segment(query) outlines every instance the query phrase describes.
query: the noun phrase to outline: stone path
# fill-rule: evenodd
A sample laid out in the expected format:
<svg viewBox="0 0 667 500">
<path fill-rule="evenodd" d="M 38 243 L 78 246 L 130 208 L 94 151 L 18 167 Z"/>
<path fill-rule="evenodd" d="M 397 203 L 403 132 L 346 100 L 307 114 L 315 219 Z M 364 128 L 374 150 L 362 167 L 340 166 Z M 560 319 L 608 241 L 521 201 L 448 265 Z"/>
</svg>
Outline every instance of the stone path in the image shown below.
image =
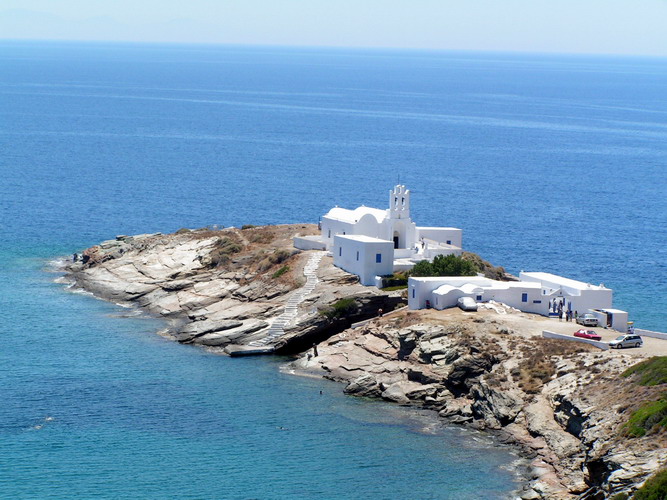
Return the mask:
<svg viewBox="0 0 667 500">
<path fill-rule="evenodd" d="M 247 345 L 259 347 L 265 346 L 285 334 L 284 328 L 290 324 L 296 317 L 298 312 L 298 307 L 314 289 L 318 282 L 317 271 L 321 260 L 326 252 L 319 251 L 312 254 L 309 259 L 304 268 L 304 275 L 306 278 L 306 284 L 294 292 L 287 301 L 285 307 L 284 312 L 274 320 L 266 332 L 266 336 L 262 339 L 251 342 Z"/>
</svg>

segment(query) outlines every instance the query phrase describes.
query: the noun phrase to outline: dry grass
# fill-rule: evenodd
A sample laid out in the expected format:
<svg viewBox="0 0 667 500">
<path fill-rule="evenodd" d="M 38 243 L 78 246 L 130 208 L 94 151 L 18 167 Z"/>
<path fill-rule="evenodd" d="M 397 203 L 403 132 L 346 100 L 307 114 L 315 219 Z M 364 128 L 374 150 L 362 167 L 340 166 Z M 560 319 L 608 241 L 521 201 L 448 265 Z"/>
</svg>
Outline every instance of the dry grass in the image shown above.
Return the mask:
<svg viewBox="0 0 667 500">
<path fill-rule="evenodd" d="M 580 353 L 594 351 L 594 347 L 587 344 L 574 343 L 562 340 L 550 339 L 539 339 L 519 344 L 519 348 L 523 354 L 523 358 L 516 368 L 512 370 L 511 374 L 514 380 L 524 392 L 531 394 L 539 393 L 542 386 L 553 378 L 556 373 L 556 361 L 564 357 L 570 357 Z"/>
</svg>

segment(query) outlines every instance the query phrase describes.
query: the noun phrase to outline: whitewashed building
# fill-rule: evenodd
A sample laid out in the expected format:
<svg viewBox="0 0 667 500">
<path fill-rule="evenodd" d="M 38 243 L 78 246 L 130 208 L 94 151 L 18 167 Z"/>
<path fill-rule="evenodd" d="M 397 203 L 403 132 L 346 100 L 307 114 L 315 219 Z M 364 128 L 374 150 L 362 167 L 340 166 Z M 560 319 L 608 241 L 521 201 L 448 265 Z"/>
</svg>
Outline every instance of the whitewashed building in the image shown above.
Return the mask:
<svg viewBox="0 0 667 500">
<path fill-rule="evenodd" d="M 375 276 L 391 275 L 393 271 L 393 247 L 392 242 L 363 235 L 334 235 L 334 264 L 347 272 L 359 276 L 360 283 L 367 286 L 375 284 Z"/>
<path fill-rule="evenodd" d="M 408 305 L 410 309 L 419 309 L 430 307 L 437 309 L 444 309 L 455 306 L 460 297 L 471 297 L 477 302 L 483 302 L 496 301 L 526 312 L 548 315 L 548 305 L 542 296 L 542 288 L 539 283 L 516 281 L 499 281 L 479 276 L 471 277 L 410 277 L 408 281 Z"/>
<path fill-rule="evenodd" d="M 428 307 L 443 309 L 456 306 L 459 297 L 470 297 L 480 303 L 492 301 L 499 302 L 522 311 L 547 316 L 558 309 L 559 303 L 564 311 L 571 311 L 580 314 L 591 313 L 598 317 L 600 326 L 608 326 L 623 332 L 627 329 L 628 312 L 612 309 L 612 290 L 602 285 L 593 285 L 555 275 L 550 273 L 534 272 L 520 272 L 520 281 L 498 281 L 479 276 L 471 277 L 410 277 L 408 281 L 408 305 L 410 309 L 420 309 Z"/>
<path fill-rule="evenodd" d="M 366 285 L 372 285 L 376 283 L 375 277 L 390 274 L 395 271 L 411 269 L 420 260 L 431 260 L 438 255 L 460 254 L 462 250 L 462 229 L 448 227 L 419 227 L 412 221 L 410 211 L 410 191 L 403 185 L 397 185 L 389 193 L 389 208 L 385 210 L 362 206 L 352 210 L 335 207 L 322 217 L 320 235 L 294 238 L 294 247 L 306 250 L 311 249 L 327 250 L 332 253 L 335 265 L 360 277 L 360 281 Z"/>
</svg>

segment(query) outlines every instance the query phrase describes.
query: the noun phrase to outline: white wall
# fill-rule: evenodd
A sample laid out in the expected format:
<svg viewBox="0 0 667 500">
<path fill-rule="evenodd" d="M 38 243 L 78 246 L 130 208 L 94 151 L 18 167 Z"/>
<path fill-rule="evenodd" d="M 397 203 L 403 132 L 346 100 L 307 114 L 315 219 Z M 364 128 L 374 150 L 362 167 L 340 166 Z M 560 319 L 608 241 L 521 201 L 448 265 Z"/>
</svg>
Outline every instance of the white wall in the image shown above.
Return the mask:
<svg viewBox="0 0 667 500">
<path fill-rule="evenodd" d="M 426 307 L 426 300 L 431 301 L 432 292 L 442 284 L 441 280 L 437 278 L 414 278 L 410 277 L 408 280 L 408 305 L 409 309 L 414 310 L 422 309 Z"/>
<path fill-rule="evenodd" d="M 457 228 L 423 227 L 417 227 L 417 239 L 418 243 L 421 238 L 430 239 L 437 242 L 446 243 L 451 240 L 450 244 L 458 247 L 462 247 L 462 230 Z"/>
<path fill-rule="evenodd" d="M 608 314 L 611 314 L 612 320 L 611 328 L 624 333 L 627 332 L 628 312 L 617 310 L 612 310 L 608 311 L 603 309 L 601 310 L 590 309 L 585 311 L 585 313 L 589 313 L 595 315 L 598 319 L 598 325 L 606 328 L 608 319 Z"/>
<path fill-rule="evenodd" d="M 513 286 L 506 289 L 500 289 L 484 290 L 482 301 L 487 302 L 491 300 L 501 302 L 524 312 L 534 313 L 544 315 L 548 315 L 548 299 L 544 299 L 541 294 L 541 288 L 537 288 L 530 286 Z M 527 296 L 527 300 L 524 303 L 523 299 L 524 292 Z"/>
<path fill-rule="evenodd" d="M 430 247 L 426 246 L 422 254 L 423 258 L 432 261 L 436 256 L 441 255 L 445 256 L 452 254 L 456 256 L 460 256 L 463 250 L 459 249 L 450 249 L 438 247 Z"/>
<path fill-rule="evenodd" d="M 331 249 L 334 242 L 334 236 L 337 234 L 353 234 L 354 228 L 354 224 L 353 224 L 335 219 L 331 219 L 326 216 L 322 218 L 322 227 L 321 232 L 322 240 L 325 242 L 327 249 Z"/>
<path fill-rule="evenodd" d="M 389 275 L 393 273 L 393 243 L 386 241 L 361 241 L 341 235 L 335 235 L 332 250 L 334 265 L 348 272 L 359 276 L 361 284 L 368 286 L 375 286 L 375 276 L 380 275 Z M 377 254 L 381 254 L 381 262 L 377 264 L 376 259 Z"/>
<path fill-rule="evenodd" d="M 475 277 L 434 277 L 430 278 L 410 278 L 408 282 L 408 305 L 410 309 L 421 309 L 425 307 L 427 299 L 433 307 L 439 309 L 455 306 L 459 297 L 468 296 L 476 300 L 478 295 L 482 295 L 481 303 L 493 300 L 506 304 L 522 311 L 546 315 L 548 308 L 548 301 L 541 296 L 541 288 L 531 284 L 525 286 L 515 285 L 506 288 L 504 283 L 500 284 L 497 288 L 493 286 L 496 281 L 485 278 Z M 453 290 L 446 293 L 434 294 L 435 290 L 443 285 L 449 285 L 453 287 L 460 287 L 467 283 L 471 283 L 482 288 L 482 292 L 475 292 L 467 293 L 461 290 Z M 524 292 L 527 296 L 526 302 L 522 301 Z"/>
<path fill-rule="evenodd" d="M 380 224 L 372 214 L 365 214 L 360 219 L 355 222 L 349 222 L 331 218 L 324 216 L 322 219 L 322 227 L 321 232 L 322 240 L 326 242 L 328 250 L 334 245 L 334 239 L 335 235 L 363 235 L 374 238 L 387 239 L 388 232 L 386 223 Z"/>
<path fill-rule="evenodd" d="M 456 306 L 459 298 L 466 295 L 460 289 L 454 288 L 445 293 L 432 292 L 430 302 L 431 306 L 436 309 L 440 310 Z"/>
<path fill-rule="evenodd" d="M 548 331 L 544 330 L 542 333 L 543 338 L 547 338 L 556 339 L 588 344 L 593 345 L 603 350 L 609 350 L 609 346 L 608 343 L 600 341 L 596 341 L 589 339 L 584 339 L 579 337 L 575 337 L 571 335 L 566 335 Z"/>
<path fill-rule="evenodd" d="M 557 282 L 534 277 L 522 272 L 519 277 L 523 281 L 540 283 L 544 288 L 562 290 L 566 305 L 571 302 L 571 311 L 583 314 L 590 309 L 611 309 L 613 293 L 611 289 L 601 288 L 594 286 L 590 288 L 579 288 L 571 286 L 562 285 Z M 558 293 L 553 294 L 545 296 L 547 301 L 559 295 Z"/>
<path fill-rule="evenodd" d="M 322 241 L 320 236 L 309 236 L 301 237 L 295 236 L 293 239 L 293 243 L 295 248 L 303 250 L 325 250 L 326 246 L 324 242 Z"/>
</svg>

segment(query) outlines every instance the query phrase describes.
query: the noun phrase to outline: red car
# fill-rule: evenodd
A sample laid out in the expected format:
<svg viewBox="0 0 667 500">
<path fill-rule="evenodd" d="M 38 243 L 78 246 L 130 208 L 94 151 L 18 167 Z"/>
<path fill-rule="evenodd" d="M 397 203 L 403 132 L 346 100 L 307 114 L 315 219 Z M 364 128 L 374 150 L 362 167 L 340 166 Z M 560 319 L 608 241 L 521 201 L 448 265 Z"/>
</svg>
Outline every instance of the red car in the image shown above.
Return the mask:
<svg viewBox="0 0 667 500">
<path fill-rule="evenodd" d="M 598 335 L 595 331 L 591 330 L 581 329 L 574 332 L 574 336 L 587 339 L 600 341 L 602 339 L 600 335 Z"/>
</svg>

